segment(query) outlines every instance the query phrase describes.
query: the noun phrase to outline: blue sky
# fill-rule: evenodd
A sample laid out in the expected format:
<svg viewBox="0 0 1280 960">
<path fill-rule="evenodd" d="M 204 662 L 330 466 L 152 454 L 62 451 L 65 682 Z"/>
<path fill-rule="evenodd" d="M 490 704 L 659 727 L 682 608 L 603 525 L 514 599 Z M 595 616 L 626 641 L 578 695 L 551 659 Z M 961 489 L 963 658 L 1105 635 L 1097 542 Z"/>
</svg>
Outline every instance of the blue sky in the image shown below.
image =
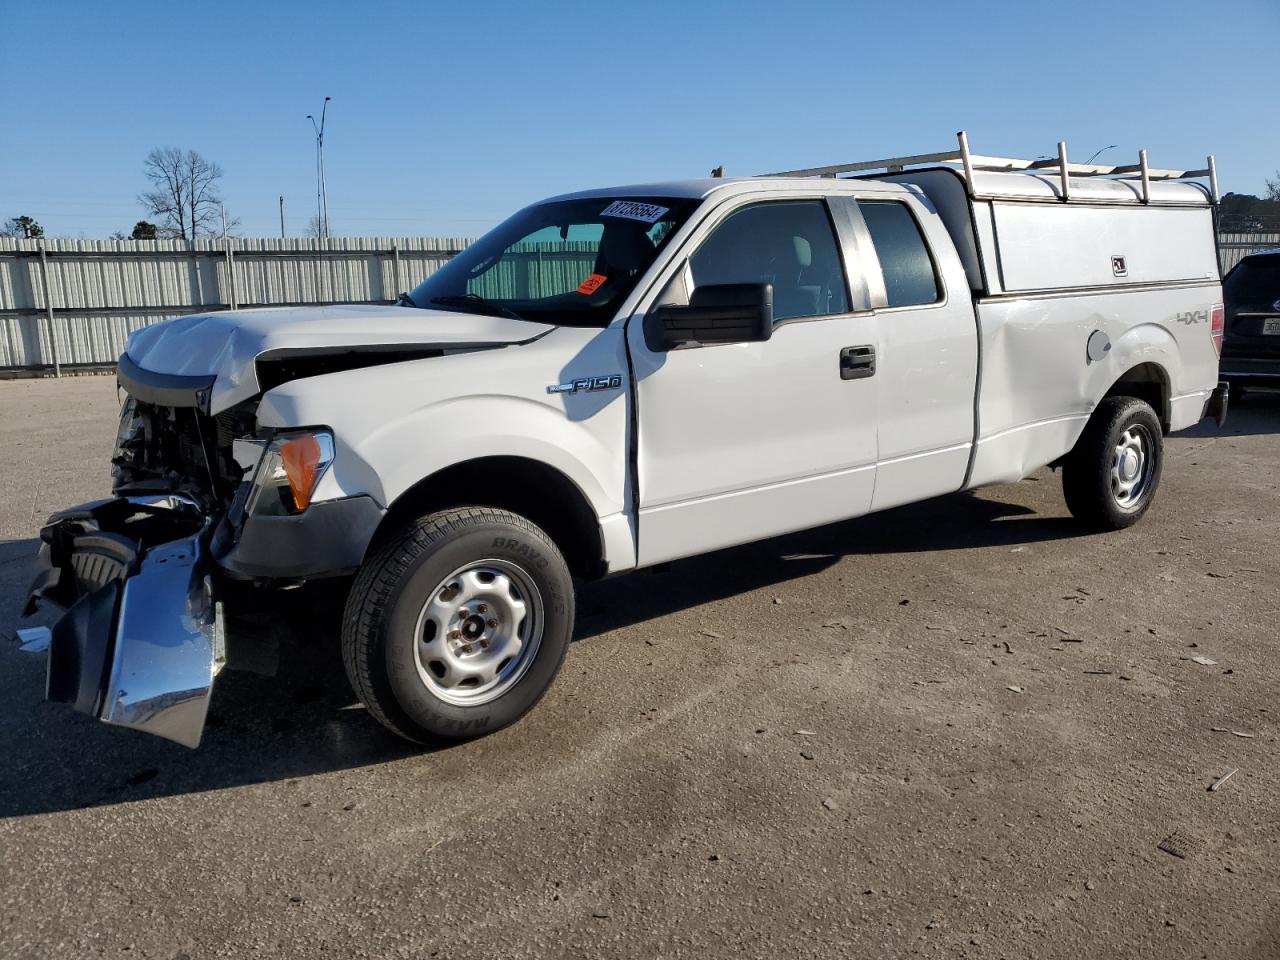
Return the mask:
<svg viewBox="0 0 1280 960">
<path fill-rule="evenodd" d="M 1257 193 L 1280 164 L 1275 83 L 1264 79 L 1280 51 L 1280 0 L 1181 0 L 1113 5 L 952 2 L 595 3 L 338 2 L 88 3 L 0 0 L 0 33 L 10 54 L 0 109 L 0 218 L 31 214 L 53 235 L 103 237 L 141 218 L 142 158 L 154 146 L 194 147 L 223 166 L 226 203 L 248 235 L 278 235 L 277 195 L 284 194 L 289 235 L 300 235 L 315 209 L 314 142 L 306 116 L 331 95 L 326 142 L 331 232 L 344 235 L 476 235 L 524 203 L 568 189 L 701 175 L 720 163 L 737 174 L 951 148 L 956 129 L 966 128 L 975 152 L 1036 157 L 1067 138 L 1074 159 L 1115 143 L 1103 159 L 1128 162 L 1145 146 L 1155 166 L 1201 165 L 1206 152 L 1217 154 L 1223 190 Z"/>
</svg>

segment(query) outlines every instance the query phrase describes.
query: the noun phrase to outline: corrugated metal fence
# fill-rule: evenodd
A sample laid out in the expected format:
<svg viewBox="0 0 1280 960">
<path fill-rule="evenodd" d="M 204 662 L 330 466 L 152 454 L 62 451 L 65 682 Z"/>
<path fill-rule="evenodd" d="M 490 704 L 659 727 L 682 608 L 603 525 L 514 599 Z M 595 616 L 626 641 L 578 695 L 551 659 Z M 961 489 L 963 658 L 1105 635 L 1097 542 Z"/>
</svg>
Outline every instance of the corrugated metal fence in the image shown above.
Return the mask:
<svg viewBox="0 0 1280 960">
<path fill-rule="evenodd" d="M 236 239 L 225 244 L 222 240 L 95 241 L 59 240 L 40 241 L 0 239 L 0 368 L 49 368 L 56 361 L 67 366 L 113 364 L 129 332 L 148 324 L 187 313 L 260 306 L 341 303 L 388 303 L 430 274 L 472 241 L 462 238 L 377 238 L 335 238 L 324 244 L 314 240 Z"/>
<path fill-rule="evenodd" d="M 1242 233 L 1223 233 L 1219 235 L 1219 257 L 1224 274 L 1246 256 L 1252 253 L 1267 249 L 1280 248 L 1280 232 L 1272 233 L 1244 232 Z"/>
<path fill-rule="evenodd" d="M 0 240 L 0 371 L 41 370 L 55 366 L 82 367 L 112 364 L 121 352 L 129 331 L 177 315 L 239 307 L 341 303 L 392 303 L 399 292 L 413 287 L 471 242 L 463 238 L 335 238 L 330 241 L 259 239 L 180 241 Z M 560 244 L 546 250 L 530 244 L 523 264 L 490 279 L 495 286 L 490 295 L 518 295 L 528 283 L 559 288 L 562 274 L 578 278 L 563 289 L 572 289 L 592 259 L 588 245 L 579 253 Z M 1240 233 L 1220 236 L 1223 271 L 1252 251 L 1280 246 L 1280 234 Z"/>
</svg>

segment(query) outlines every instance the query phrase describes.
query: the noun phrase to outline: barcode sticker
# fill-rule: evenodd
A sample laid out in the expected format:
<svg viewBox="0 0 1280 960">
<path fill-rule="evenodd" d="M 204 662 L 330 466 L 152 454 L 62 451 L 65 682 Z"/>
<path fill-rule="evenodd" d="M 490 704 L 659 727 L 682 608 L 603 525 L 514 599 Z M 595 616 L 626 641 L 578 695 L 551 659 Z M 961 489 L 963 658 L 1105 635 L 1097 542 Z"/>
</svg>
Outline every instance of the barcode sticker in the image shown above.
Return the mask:
<svg viewBox="0 0 1280 960">
<path fill-rule="evenodd" d="M 669 208 L 651 204 L 632 201 L 615 201 L 602 211 L 600 217 L 612 217 L 629 219 L 651 224 L 656 222 L 668 212 Z"/>
</svg>

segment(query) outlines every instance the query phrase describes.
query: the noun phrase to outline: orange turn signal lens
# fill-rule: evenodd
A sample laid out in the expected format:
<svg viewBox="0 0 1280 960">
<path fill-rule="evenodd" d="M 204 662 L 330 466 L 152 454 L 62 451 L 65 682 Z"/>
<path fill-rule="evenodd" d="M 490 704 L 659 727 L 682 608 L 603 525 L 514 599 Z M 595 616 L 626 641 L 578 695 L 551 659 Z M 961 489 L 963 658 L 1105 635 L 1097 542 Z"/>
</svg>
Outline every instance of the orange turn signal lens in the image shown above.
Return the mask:
<svg viewBox="0 0 1280 960">
<path fill-rule="evenodd" d="M 309 504 L 321 471 L 328 463 L 330 458 L 325 457 L 319 440 L 315 435 L 307 434 L 286 441 L 279 446 L 280 457 L 296 510 L 305 510 Z"/>
</svg>

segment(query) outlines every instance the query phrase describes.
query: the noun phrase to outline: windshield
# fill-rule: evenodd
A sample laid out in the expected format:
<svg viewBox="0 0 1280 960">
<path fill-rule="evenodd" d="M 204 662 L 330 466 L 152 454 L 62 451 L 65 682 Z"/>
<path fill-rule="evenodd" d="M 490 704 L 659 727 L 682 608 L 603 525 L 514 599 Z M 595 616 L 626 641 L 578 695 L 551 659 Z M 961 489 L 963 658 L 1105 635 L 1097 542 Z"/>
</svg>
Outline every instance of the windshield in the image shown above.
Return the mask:
<svg viewBox="0 0 1280 960">
<path fill-rule="evenodd" d="M 415 288 L 409 297 L 415 307 L 461 309 L 561 325 L 606 327 L 620 304 L 675 231 L 697 204 L 696 200 L 662 197 L 602 197 L 543 203 L 523 209 L 470 246 Z"/>
</svg>

